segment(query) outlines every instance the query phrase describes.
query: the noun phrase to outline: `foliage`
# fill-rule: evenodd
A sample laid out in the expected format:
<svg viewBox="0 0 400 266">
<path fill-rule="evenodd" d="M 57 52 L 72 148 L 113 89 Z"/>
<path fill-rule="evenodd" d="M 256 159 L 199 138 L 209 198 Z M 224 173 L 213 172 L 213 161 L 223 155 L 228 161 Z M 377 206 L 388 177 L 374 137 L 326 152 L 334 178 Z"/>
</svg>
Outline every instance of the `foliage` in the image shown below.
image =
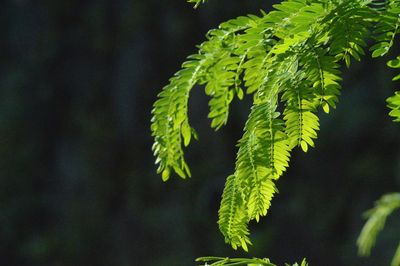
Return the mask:
<svg viewBox="0 0 400 266">
<path fill-rule="evenodd" d="M 375 207 L 365 213 L 365 217 L 368 218 L 367 222 L 363 228 L 359 237 L 357 243 L 359 250 L 359 254 L 363 256 L 369 256 L 372 248 L 376 241 L 378 234 L 383 230 L 387 217 L 395 211 L 395 210 L 400 208 L 400 193 L 394 193 L 385 195 L 379 200 L 375 203 Z M 400 266 L 400 242 L 399 244 L 392 261 L 391 266 Z"/>
<path fill-rule="evenodd" d="M 394 93 L 396 94 L 387 99 L 388 105 L 389 108 L 393 110 L 388 114 L 393 117 L 395 122 L 400 122 L 400 91 L 398 91 Z M 400 68 L 400 56 L 395 59 L 388 62 L 388 66 L 392 68 Z M 400 79 L 400 75 L 398 75 L 394 77 L 393 80 L 396 81 Z"/>
<path fill-rule="evenodd" d="M 271 263 L 269 259 L 263 258 L 265 259 L 253 258 L 252 259 L 246 258 L 235 258 L 215 257 L 202 257 L 195 260 L 197 261 L 206 263 L 203 265 L 214 266 L 242 266 L 240 265 L 247 266 L 245 265 L 252 266 L 276 266 L 275 264 Z M 308 264 L 304 258 L 300 265 L 297 263 L 293 264 L 292 266 L 308 266 Z M 286 264 L 286 266 L 290 266 L 289 264 Z"/>
<path fill-rule="evenodd" d="M 375 207 L 365 213 L 365 217 L 368 219 L 361 232 L 357 241 L 360 256 L 369 256 L 379 234 L 383 230 L 387 217 L 400 207 L 400 193 L 393 193 L 382 196 L 382 198 L 375 203 Z M 382 41 L 372 47 L 371 50 L 374 50 L 373 57 L 378 56 L 382 54 L 386 54 L 389 49 L 393 45 L 396 33 L 398 33 L 399 21 L 400 17 L 398 7 L 396 7 L 397 14 L 394 12 L 383 18 L 387 21 L 377 29 L 381 32 L 390 25 L 395 24 L 395 31 L 391 34 L 383 34 L 375 39 Z M 400 122 L 400 91 L 396 91 L 395 94 L 387 99 L 388 106 L 391 110 L 389 115 L 394 118 L 394 122 Z M 391 266 L 400 266 L 400 242 L 391 263 Z M 390 67 L 395 69 L 400 68 L 400 55 L 395 59 L 391 60 L 386 64 Z M 396 81 L 400 79 L 400 75 L 393 77 L 393 81 Z M 384 40 L 385 36 L 390 38 L 390 42 Z"/>
<path fill-rule="evenodd" d="M 371 37 L 376 41 L 370 48 L 373 57 L 386 55 L 395 42 L 395 37 L 399 30 L 400 1 L 346 0 L 288 0 L 274 6 L 275 10 L 267 14 L 242 16 L 223 23 L 218 28 L 207 32 L 207 40 L 199 46 L 199 53 L 190 56 L 162 91 L 154 105 L 151 130 L 154 140 L 153 151 L 163 180 L 167 182 L 173 171 L 182 178 L 190 177 L 190 170 L 184 159 L 182 144 L 188 147 L 192 138 L 197 138 L 196 131 L 189 125 L 188 110 L 188 97 L 194 85 L 204 85 L 206 94 L 211 98 L 209 102 L 211 127 L 217 130 L 227 123 L 230 104 L 235 97 L 242 99 L 245 92 L 253 97 L 253 105 L 244 129 L 244 133 L 238 144 L 235 172 L 227 178 L 219 212 L 219 228 L 228 243 L 235 249 L 239 247 L 247 250 L 250 243 L 248 225 L 251 220 L 258 220 L 267 214 L 273 196 L 277 191 L 275 183 L 285 171 L 289 164 L 290 152 L 298 146 L 306 153 L 314 144 L 319 128 L 320 109 L 327 114 L 336 106 L 341 88 L 340 64 L 351 65 L 351 59 L 360 60 Z M 399 117 L 399 93 L 388 99 L 392 116 Z M 190 1 L 198 4 L 203 1 Z"/>
<path fill-rule="evenodd" d="M 360 256 L 369 256 L 379 234 L 383 230 L 387 217 L 395 211 L 395 210 L 400 208 L 400 193 L 393 193 L 382 196 L 382 198 L 375 203 L 375 207 L 365 213 L 365 217 L 368 219 L 361 232 L 357 241 Z M 388 114 L 394 118 L 394 122 L 400 122 L 400 91 L 396 91 L 395 94 L 387 99 L 388 107 L 393 110 Z M 391 266 L 400 266 L 400 242 L 391 263 Z M 400 55 L 395 59 L 391 60 L 386 64 L 390 67 L 395 69 L 400 68 Z M 383 45 L 384 48 L 377 48 L 384 51 L 390 48 L 393 44 L 394 36 L 391 36 L 391 40 Z M 393 81 L 396 81 L 400 79 L 400 75 L 393 77 Z M 396 23 L 396 33 L 399 25 Z M 393 15 L 390 19 L 394 22 Z M 398 20 L 400 16 L 397 16 Z"/>
<path fill-rule="evenodd" d="M 359 250 L 359 254 L 363 256 L 369 256 L 379 234 L 383 230 L 387 217 L 394 211 L 400 207 L 400 193 L 393 193 L 382 196 L 382 198 L 375 203 L 375 207 L 365 213 L 365 217 L 368 219 L 361 232 L 357 242 Z M 383 19 L 387 20 L 384 24 L 378 28 L 380 32 L 388 26 L 395 24 L 395 30 L 393 34 L 381 35 L 376 39 L 382 41 L 371 48 L 371 49 L 376 48 L 373 53 L 373 57 L 383 54 L 386 54 L 394 42 L 396 33 L 398 33 L 399 21 L 400 19 L 398 6 L 395 11 L 391 13 Z M 400 122 L 400 91 L 396 91 L 395 94 L 387 99 L 388 107 L 393 110 L 388 114 L 394 118 L 394 122 Z M 400 242 L 391 263 L 391 266 L 400 266 Z M 386 64 L 390 67 L 395 69 L 400 68 L 400 55 L 395 59 L 391 60 Z M 393 77 L 393 81 L 396 81 L 400 79 L 400 75 Z M 383 40 L 385 35 L 390 38 L 390 42 Z"/>
</svg>

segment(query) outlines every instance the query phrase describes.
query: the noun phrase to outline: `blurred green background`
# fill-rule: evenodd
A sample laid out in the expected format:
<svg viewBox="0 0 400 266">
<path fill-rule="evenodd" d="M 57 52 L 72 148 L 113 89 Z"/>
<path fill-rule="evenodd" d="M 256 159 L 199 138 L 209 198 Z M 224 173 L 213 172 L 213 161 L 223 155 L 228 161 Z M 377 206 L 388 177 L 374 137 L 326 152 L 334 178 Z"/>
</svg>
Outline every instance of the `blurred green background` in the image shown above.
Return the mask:
<svg viewBox="0 0 400 266">
<path fill-rule="evenodd" d="M 195 45 L 202 41 L 207 30 L 230 18 L 249 13 L 259 14 L 259 9 L 270 10 L 273 1 L 243 1 L 213 0 L 196 11 L 183 0 L 166 1 L 146 0 L 46 0 L 40 1 L 18 0 L 4 0 L 0 13 L 0 264 L 8 266 L 41 265 L 57 266 L 102 265 L 128 266 L 133 265 L 193 265 L 196 257 L 208 255 L 269 257 L 277 263 L 300 261 L 305 256 L 313 266 L 330 265 L 388 265 L 400 235 L 399 215 L 391 217 L 370 259 L 358 258 L 355 243 L 363 223 L 362 214 L 385 192 L 400 191 L 400 127 L 388 118 L 385 102 L 395 86 L 390 80 L 394 73 L 385 67 L 385 59 L 372 61 L 369 57 L 345 71 L 344 88 L 340 104 L 329 116 L 322 114 L 322 129 L 315 148 L 305 154 L 299 151 L 294 152 L 289 170 L 278 182 L 279 193 L 275 198 L 268 216 L 259 223 L 251 225 L 254 245 L 248 254 L 233 251 L 225 244 L 217 228 L 217 212 L 225 178 L 234 170 L 235 144 L 240 137 L 251 103 L 250 99 L 233 104 L 229 125 L 215 133 L 209 127 L 207 116 L 207 100 L 200 87 L 194 88 L 190 102 L 191 120 L 201 139 L 186 150 L 193 177 L 185 182 L 175 178 L 164 184 L 156 174 L 151 149 L 150 122 L 152 105 L 158 93 L 188 54 L 196 52 Z"/>
</svg>

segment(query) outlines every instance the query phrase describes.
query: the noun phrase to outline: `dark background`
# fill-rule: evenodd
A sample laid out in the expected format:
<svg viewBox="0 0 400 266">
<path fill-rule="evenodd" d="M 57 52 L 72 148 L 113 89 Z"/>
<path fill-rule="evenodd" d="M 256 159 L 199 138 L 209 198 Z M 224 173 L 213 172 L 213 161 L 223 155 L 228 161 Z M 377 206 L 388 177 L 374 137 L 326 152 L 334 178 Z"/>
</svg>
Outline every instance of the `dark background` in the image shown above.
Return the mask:
<svg viewBox="0 0 400 266">
<path fill-rule="evenodd" d="M 384 193 L 400 190 L 399 124 L 394 124 L 388 116 L 385 101 L 395 86 L 390 80 L 394 73 L 385 68 L 385 59 L 372 61 L 369 56 L 361 63 L 355 63 L 345 74 L 343 95 L 337 109 L 328 116 L 322 115 L 322 129 L 315 148 L 305 154 L 299 151 L 294 152 L 289 170 L 278 182 L 279 194 L 275 198 L 268 216 L 259 223 L 251 225 L 254 245 L 248 254 L 233 251 L 225 244 L 216 224 L 220 197 L 226 176 L 234 170 L 235 144 L 242 134 L 243 125 L 249 112 L 250 99 L 232 105 L 230 124 L 215 134 L 209 127 L 207 116 L 207 100 L 200 87 L 194 88 L 190 102 L 191 121 L 201 138 L 185 151 L 194 177 L 185 182 L 175 178 L 164 184 L 156 173 L 151 150 L 150 111 L 157 94 L 180 65 L 187 55 L 196 51 L 195 46 L 202 41 L 207 30 L 230 18 L 250 13 L 258 14 L 260 9 L 269 10 L 272 1 L 242 1 L 212 0 L 197 10 L 183 0 L 166 1 L 146 0 L 59 0 L 55 1 L 3 0 L 0 14 L 0 264 L 9 266 L 40 265 L 62 266 L 93 265 L 193 265 L 196 257 L 208 255 L 269 257 L 277 263 L 298 261 L 307 256 L 312 266 L 331 265 L 388 265 L 400 235 L 399 215 L 391 217 L 370 259 L 358 258 L 355 243 L 363 223 L 362 214 Z"/>
</svg>

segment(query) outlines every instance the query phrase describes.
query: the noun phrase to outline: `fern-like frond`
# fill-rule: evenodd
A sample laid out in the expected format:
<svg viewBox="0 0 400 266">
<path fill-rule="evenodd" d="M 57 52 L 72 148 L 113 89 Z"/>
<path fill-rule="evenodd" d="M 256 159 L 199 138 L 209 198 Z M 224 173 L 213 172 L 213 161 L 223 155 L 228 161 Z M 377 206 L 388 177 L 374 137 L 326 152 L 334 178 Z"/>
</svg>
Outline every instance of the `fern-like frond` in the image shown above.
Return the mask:
<svg viewBox="0 0 400 266">
<path fill-rule="evenodd" d="M 240 87 L 240 76 L 242 72 L 242 64 L 247 56 L 237 53 L 237 49 L 243 45 L 239 37 L 241 33 L 253 25 L 259 24 L 260 20 L 258 16 L 241 16 L 235 19 L 230 20 L 221 24 L 218 30 L 212 30 L 207 34 L 208 40 L 200 46 L 200 53 L 208 56 L 210 62 L 206 67 L 206 71 L 201 80 L 201 84 L 206 84 L 206 94 L 211 97 L 209 102 L 210 112 L 208 117 L 212 119 L 211 126 L 217 130 L 221 127 L 226 124 L 229 114 L 229 107 L 236 93 L 241 100 L 244 97 Z"/>
<path fill-rule="evenodd" d="M 254 106 L 245 129 L 245 133 L 239 144 L 239 150 L 237 160 L 237 165 L 235 173 L 244 187 L 243 189 L 247 198 L 247 204 L 249 220 L 255 219 L 258 221 L 260 216 L 265 216 L 270 206 L 271 199 L 277 190 L 273 181 L 279 177 L 286 169 L 290 157 L 286 134 L 284 133 L 283 122 L 278 118 L 280 114 L 275 111 L 276 107 L 275 103 L 265 102 Z"/>
<path fill-rule="evenodd" d="M 365 55 L 364 48 L 367 46 L 366 41 L 369 37 L 373 19 L 376 13 L 371 8 L 357 4 L 357 2 L 348 1 L 346 6 L 339 6 L 337 12 L 343 15 L 339 16 L 334 16 L 331 21 L 328 35 L 331 43 L 329 53 L 339 59 L 344 60 L 347 67 L 349 67 L 351 62 L 351 57 L 358 61 L 361 61 L 361 56 Z M 352 7 L 348 9 L 348 5 L 352 5 Z"/>
<path fill-rule="evenodd" d="M 234 178 L 238 190 L 237 193 L 243 197 L 245 205 L 242 211 L 246 215 L 245 226 L 247 230 L 247 222 L 255 218 L 258 222 L 260 216 L 265 216 L 269 208 L 272 197 L 277 190 L 273 181 L 281 175 L 288 165 L 289 157 L 289 149 L 286 135 L 283 131 L 283 121 L 278 119 L 279 113 L 276 112 L 276 99 L 273 97 L 268 100 L 254 105 L 252 111 L 246 124 L 244 136 L 239 142 L 239 149 L 236 166 L 235 174 L 229 177 L 229 179 Z M 226 203 L 223 196 L 220 209 L 220 218 L 218 222 L 221 230 L 224 235 L 229 235 L 226 229 L 230 227 L 229 221 L 232 221 L 237 214 L 233 212 L 227 212 L 228 207 L 232 211 L 232 201 Z M 229 236 L 226 240 L 235 248 L 239 246 L 247 249 L 242 240 Z"/>
<path fill-rule="evenodd" d="M 235 175 L 230 175 L 227 179 L 222 197 L 221 206 L 219 210 L 219 220 L 218 222 L 220 230 L 224 236 L 227 243 L 231 243 L 232 247 L 235 249 L 238 247 L 243 247 L 244 250 L 247 250 L 247 244 L 251 243 L 248 237 L 249 233 L 247 226 L 247 219 L 246 210 L 244 204 L 243 194 L 237 179 Z"/>
<path fill-rule="evenodd" d="M 255 95 L 255 102 L 245 128 L 245 133 L 239 144 L 239 149 L 234 177 L 237 181 L 238 190 L 244 201 L 249 221 L 254 219 L 258 220 L 267 213 L 273 196 L 277 191 L 274 181 L 286 170 L 290 155 L 289 151 L 297 145 L 307 152 L 308 146 L 313 146 L 319 127 L 318 118 L 315 111 L 320 104 L 327 113 L 330 106 L 335 107 L 340 88 L 338 57 L 328 54 L 328 49 L 318 47 L 326 44 L 322 42 L 315 42 L 316 35 L 311 30 L 314 23 L 318 23 L 335 11 L 335 6 L 328 7 L 320 3 L 313 3 L 314 11 L 310 11 L 310 6 L 304 7 L 304 1 L 288 1 L 281 4 L 278 11 L 271 12 L 263 18 L 265 30 L 263 36 L 257 28 L 250 28 L 242 35 L 237 36 L 246 39 L 247 34 L 252 34 L 248 41 L 242 42 L 248 44 L 245 50 L 248 59 L 243 65 L 245 72 L 244 79 L 248 94 L 257 91 Z M 276 110 L 278 102 L 278 95 L 283 92 L 282 100 L 287 103 L 284 116 L 286 124 L 279 118 L 280 114 Z M 223 217 L 224 211 L 220 213 L 219 228 L 226 228 L 225 222 L 233 219 L 236 214 L 224 212 L 229 217 Z M 224 238 L 235 247 L 240 246 L 240 241 L 232 242 L 232 238 Z M 290 35 L 292 29 L 303 30 L 294 36 Z M 294 13 L 287 19 L 274 21 L 287 16 L 290 11 Z M 226 209 L 225 203 L 221 201 L 221 209 Z M 259 45 L 265 39 L 264 45 Z M 296 79 L 300 80 L 298 85 Z"/>
<path fill-rule="evenodd" d="M 265 19 L 266 22 L 272 22 L 276 24 L 275 29 L 275 36 L 280 39 L 284 39 L 292 35 L 296 35 L 301 32 L 306 32 L 322 18 L 324 18 L 329 11 L 331 7 L 329 2 L 323 1 L 292 0 L 290 1 L 284 1 L 279 4 L 273 6 L 275 10 L 270 12 Z"/>
<path fill-rule="evenodd" d="M 337 57 L 328 54 L 328 50 L 324 48 L 315 48 L 312 38 L 309 44 L 302 45 L 297 52 L 298 70 L 289 81 L 285 85 L 286 88 L 282 96 L 282 100 L 285 104 L 284 117 L 286 124 L 286 132 L 289 138 L 289 145 L 291 149 L 298 145 L 306 152 L 309 146 L 314 147 L 314 139 L 316 139 L 319 128 L 319 119 L 317 115 L 317 110 L 318 106 L 322 106 L 323 110 L 328 114 L 330 107 L 335 108 L 341 88 L 339 81 L 341 80 L 340 75 L 339 66 L 336 62 L 338 61 Z"/>
<path fill-rule="evenodd" d="M 235 88 L 233 85 L 235 84 L 236 72 L 241 58 L 235 57 L 231 57 L 230 58 L 228 54 L 226 58 L 221 60 L 213 66 L 211 71 L 209 71 L 209 80 L 206 86 L 206 94 L 213 97 L 209 102 L 210 110 L 208 117 L 212 119 L 211 127 L 218 129 L 222 126 L 225 125 L 228 119 L 229 111 L 229 106 L 234 97 L 235 93 Z"/>
<path fill-rule="evenodd" d="M 376 17 L 379 17 L 374 30 L 374 38 L 377 43 L 370 48 L 372 52 L 372 57 L 377 57 L 385 55 L 389 52 L 390 48 L 394 45 L 395 38 L 400 31 L 400 1 L 396 0 L 389 0 L 385 2 L 385 7 L 380 10 L 380 14 Z"/>
<path fill-rule="evenodd" d="M 282 97 L 282 101 L 286 102 L 285 106 L 284 117 L 286 125 L 286 132 L 288 136 L 290 149 L 292 149 L 296 146 L 300 146 L 304 152 L 307 152 L 309 146 L 314 147 L 314 140 L 317 136 L 317 132 L 319 129 L 319 120 L 315 113 L 316 111 L 316 105 L 315 103 L 317 98 L 313 92 L 312 88 L 306 86 L 302 84 L 286 90 Z"/>
<path fill-rule="evenodd" d="M 343 79 L 340 77 L 341 73 L 339 70 L 340 65 L 336 62 L 338 61 L 337 57 L 328 54 L 328 49 L 324 48 L 315 48 L 311 46 L 310 48 L 310 52 L 301 58 L 303 67 L 307 75 L 307 80 L 311 81 L 314 89 L 320 100 L 320 104 L 325 112 L 329 114 L 329 107 L 336 108 L 336 104 L 338 101 L 338 96 L 340 95 L 340 91 L 341 87 L 339 82 Z"/>
<path fill-rule="evenodd" d="M 207 35 L 209 39 L 199 47 L 199 53 L 188 57 L 188 59 L 182 66 L 182 70 L 178 71 L 170 80 L 170 84 L 163 88 L 163 91 L 158 95 L 159 99 L 155 103 L 152 112 L 153 116 L 151 128 L 154 139 L 153 151 L 156 158 L 156 163 L 159 164 L 158 173 L 162 173 L 162 177 L 164 181 L 168 180 L 172 170 L 183 178 L 190 176 L 190 171 L 188 166 L 185 161 L 182 146 L 182 141 L 185 146 L 189 145 L 192 136 L 196 137 L 195 131 L 190 126 L 187 114 L 188 110 L 188 98 L 191 90 L 195 84 L 200 84 L 211 83 L 208 89 L 208 93 L 213 97 L 210 101 L 210 106 L 211 110 L 210 115 L 213 119 L 212 126 L 218 128 L 226 123 L 229 109 L 229 104 L 232 99 L 232 92 L 229 88 L 232 83 L 232 75 L 220 71 L 227 69 L 235 71 L 236 65 L 231 62 L 236 59 L 222 60 L 233 51 L 234 44 L 228 45 L 224 42 L 232 42 L 235 33 L 244 30 L 254 23 L 259 18 L 255 16 L 241 17 L 230 20 L 221 24 L 219 29 L 210 31 Z M 222 76 L 216 76 L 216 71 L 219 71 Z M 211 84 L 217 80 L 219 84 Z M 217 86 L 222 84 L 226 86 Z"/>
<path fill-rule="evenodd" d="M 261 23 L 256 28 L 247 30 L 249 34 L 242 37 L 252 41 L 248 43 L 254 44 L 254 39 L 258 45 L 260 40 L 259 35 L 263 36 L 264 46 L 257 45 L 253 46 L 248 55 L 249 60 L 244 64 L 245 72 L 244 79 L 247 89 L 247 93 L 253 93 L 264 87 L 265 79 L 269 72 L 275 71 L 270 67 L 277 60 L 276 56 L 281 56 L 282 61 L 284 59 L 283 55 L 290 50 L 292 46 L 300 43 L 308 38 L 310 34 L 308 30 L 331 11 L 320 1 L 292 0 L 283 2 L 274 6 L 275 10 L 264 16 L 261 20 Z"/>
<path fill-rule="evenodd" d="M 198 80 L 202 69 L 202 65 L 204 61 L 204 57 L 200 55 L 193 55 L 188 58 L 189 60 L 183 64 L 183 69 L 176 73 L 174 77 L 170 79 L 170 84 L 163 89 L 154 105 L 151 129 L 155 141 L 153 147 L 154 154 L 157 158 L 156 163 L 160 164 L 157 172 L 162 173 L 162 177 L 164 181 L 168 180 L 170 175 L 171 170 L 175 171 L 180 177 L 185 178 L 190 176 L 190 171 L 184 159 L 182 147 L 182 139 L 186 147 L 190 142 L 193 131 L 189 124 L 187 113 L 188 111 L 188 100 L 190 91 Z"/>
<path fill-rule="evenodd" d="M 375 245 L 376 239 L 378 235 L 384 227 L 387 217 L 395 210 L 400 208 L 400 193 L 394 193 L 385 195 L 379 200 L 375 203 L 375 207 L 364 214 L 368 219 L 362 230 L 358 239 L 357 243 L 359 250 L 359 255 L 366 256 L 370 255 L 371 249 Z"/>
</svg>

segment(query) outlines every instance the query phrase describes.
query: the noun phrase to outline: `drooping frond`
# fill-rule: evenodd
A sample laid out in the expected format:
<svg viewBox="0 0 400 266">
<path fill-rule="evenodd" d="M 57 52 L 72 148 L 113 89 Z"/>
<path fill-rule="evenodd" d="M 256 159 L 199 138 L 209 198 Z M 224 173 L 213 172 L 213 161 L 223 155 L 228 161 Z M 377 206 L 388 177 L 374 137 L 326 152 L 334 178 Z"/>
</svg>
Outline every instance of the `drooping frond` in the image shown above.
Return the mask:
<svg viewBox="0 0 400 266">
<path fill-rule="evenodd" d="M 280 80 L 284 77 L 279 75 L 275 78 L 271 77 L 263 84 L 267 88 L 264 92 L 260 91 L 256 96 L 254 106 L 245 127 L 245 132 L 238 145 L 239 149 L 237 157 L 236 168 L 233 178 L 238 186 L 236 193 L 244 199 L 245 207 L 244 211 L 247 215 L 245 222 L 246 229 L 249 221 L 254 219 L 259 220 L 260 216 L 265 216 L 270 206 L 272 197 L 277 192 L 274 182 L 286 169 L 290 157 L 287 137 L 284 131 L 284 122 L 278 118 L 281 114 L 276 111 L 277 105 L 277 100 L 276 96 L 279 89 Z M 226 221 L 232 220 L 236 213 L 220 212 L 220 218 L 218 222 L 221 230 L 225 237 L 226 242 L 230 243 L 235 249 L 238 245 L 246 249 L 242 243 L 227 231 Z M 227 209 L 226 203 L 222 200 L 220 210 Z"/>
<path fill-rule="evenodd" d="M 400 193 L 394 193 L 385 195 L 379 200 L 375 203 L 375 207 L 365 213 L 365 217 L 368 219 L 361 232 L 357 242 L 358 247 L 360 255 L 365 256 L 369 256 L 372 248 L 375 244 L 377 236 L 381 232 L 384 227 L 387 217 L 395 210 L 400 208 Z M 392 266 L 399 266 L 398 250 L 393 260 Z"/>
<path fill-rule="evenodd" d="M 320 48 L 319 49 L 311 48 L 312 52 L 307 56 L 304 63 L 304 67 L 308 76 L 308 80 L 312 81 L 312 86 L 320 99 L 320 104 L 325 112 L 329 114 L 329 107 L 335 108 L 338 101 L 338 96 L 339 96 L 341 87 L 339 83 L 342 79 L 339 75 L 342 73 L 338 70 L 340 66 L 337 63 L 337 57 L 328 54 L 328 49 Z"/>
<path fill-rule="evenodd" d="M 299 145 L 306 153 L 308 149 L 308 145 L 314 146 L 313 138 L 314 140 L 317 136 L 317 132 L 319 129 L 319 120 L 315 113 L 316 111 L 316 107 L 315 100 L 317 99 L 313 93 L 313 90 L 303 84 L 298 85 L 293 87 L 293 88 L 286 90 L 281 99 L 286 102 L 286 105 L 284 113 L 284 117 L 286 125 L 286 130 L 289 140 L 289 146 L 291 149 Z"/>
<path fill-rule="evenodd" d="M 200 46 L 200 53 L 213 58 L 212 63 L 207 66 L 206 73 L 202 76 L 201 84 L 206 84 L 206 94 L 211 97 L 209 102 L 210 112 L 208 117 L 212 119 L 211 127 L 217 129 L 226 124 L 229 113 L 229 106 L 235 94 L 241 99 L 243 98 L 243 93 L 240 87 L 240 76 L 242 72 L 242 65 L 247 55 L 236 52 L 243 44 L 237 34 L 244 31 L 252 25 L 260 24 L 260 18 L 256 16 L 242 16 L 235 19 L 230 20 L 221 24 L 219 29 L 211 30 L 207 35 L 209 40 Z"/>
<path fill-rule="evenodd" d="M 267 213 L 273 196 L 277 191 L 274 182 L 287 168 L 290 155 L 289 151 L 295 146 L 300 145 L 304 151 L 314 144 L 313 140 L 317 137 L 316 132 L 320 129 L 316 113 L 319 105 L 328 113 L 330 107 L 335 107 L 340 88 L 340 74 L 337 54 L 329 54 L 329 49 L 325 48 L 331 39 L 326 37 L 328 31 L 314 32 L 314 26 L 337 11 L 337 5 L 324 5 L 318 2 L 312 4 L 305 7 L 303 1 L 286 1 L 277 7 L 279 11 L 272 12 L 264 17 L 264 47 L 259 45 L 261 38 L 258 28 L 250 28 L 238 37 L 247 38 L 246 34 L 252 33 L 249 43 L 245 50 L 248 60 L 242 65 L 245 70 L 244 79 L 248 94 L 256 92 L 254 98 L 255 103 L 245 128 L 245 133 L 239 144 L 239 149 L 234 177 L 239 185 L 237 192 L 243 196 L 249 221 L 254 219 L 258 220 Z M 284 123 L 276 110 L 278 106 L 278 96 L 283 93 L 282 100 L 285 104 Z M 240 246 L 240 242 L 236 242 L 229 237 L 224 238 L 235 247 Z M 220 215 L 219 225 L 232 218 L 227 218 Z M 295 35 L 290 35 L 294 29 L 301 31 Z M 221 201 L 221 209 L 226 208 Z M 314 12 L 310 11 L 311 7 L 315 8 Z M 337 53 L 344 53 L 340 49 Z M 227 232 L 221 231 L 226 236 Z M 293 14 L 289 15 L 290 10 Z"/>
<path fill-rule="evenodd" d="M 247 226 L 247 219 L 246 210 L 244 207 L 245 203 L 241 191 L 240 186 L 235 176 L 231 174 L 227 179 L 222 197 L 221 206 L 219 210 L 219 228 L 225 238 L 226 242 L 232 243 L 232 247 L 235 249 L 239 246 L 243 246 L 243 249 L 247 250 L 247 244 L 250 244 L 250 241 L 248 237 L 249 233 Z"/>
<path fill-rule="evenodd" d="M 275 111 L 276 107 L 275 103 L 267 102 L 255 105 L 247 123 L 244 136 L 239 143 L 239 149 L 235 174 L 242 185 L 247 199 L 248 216 L 250 220 L 255 219 L 258 221 L 260 216 L 265 216 L 269 208 L 271 199 L 276 191 L 275 185 L 273 181 L 279 177 L 287 168 L 290 154 L 289 156 L 286 133 L 284 133 L 283 122 L 278 118 L 280 114 Z"/>
<path fill-rule="evenodd" d="M 170 80 L 170 84 L 163 88 L 163 91 L 158 95 L 159 99 L 155 103 L 152 112 L 153 116 L 151 128 L 154 139 L 153 151 L 156 158 L 156 163 L 159 164 L 158 173 L 162 173 L 162 177 L 164 181 L 168 180 L 172 170 L 183 178 L 190 176 L 190 171 L 188 166 L 185 161 L 182 148 L 182 141 L 185 146 L 189 145 L 192 136 L 196 137 L 195 131 L 190 126 L 188 116 L 188 99 L 191 89 L 197 84 L 211 83 L 207 91 L 209 95 L 213 97 L 210 103 L 211 110 L 210 115 L 213 119 L 212 125 L 217 128 L 226 123 L 229 108 L 229 104 L 232 98 L 232 91 L 228 88 L 231 84 L 231 75 L 221 71 L 221 69 L 236 69 L 231 61 L 235 59 L 220 61 L 232 52 L 230 52 L 232 45 L 227 47 L 224 42 L 232 39 L 232 35 L 236 32 L 241 31 L 249 27 L 258 17 L 253 16 L 249 17 L 241 17 L 221 24 L 220 29 L 216 30 L 211 30 L 208 34 L 208 41 L 204 42 L 200 47 L 199 53 L 188 57 L 188 59 L 182 66 L 182 70 L 178 71 Z M 216 76 L 219 72 L 223 76 Z M 223 62 L 229 64 L 225 66 Z M 215 84 L 218 80 L 219 84 Z M 219 86 L 222 84 L 226 86 Z"/>
<path fill-rule="evenodd" d="M 351 62 L 351 56 L 358 61 L 361 61 L 361 56 L 365 55 L 364 48 L 367 46 L 366 41 L 370 35 L 370 30 L 372 26 L 372 21 L 375 14 L 374 10 L 363 5 L 357 4 L 357 1 L 347 1 L 346 5 L 338 7 L 338 12 L 342 14 L 341 16 L 334 16 L 331 21 L 328 35 L 330 39 L 330 54 L 335 55 L 337 59 L 344 60 L 347 67 L 349 67 Z M 352 5 L 352 7 L 348 9 L 348 5 Z"/>
<path fill-rule="evenodd" d="M 384 5 L 378 11 L 379 15 L 377 15 L 378 19 L 374 31 L 374 38 L 377 43 L 370 48 L 372 52 L 372 57 L 377 57 L 385 55 L 389 52 L 390 48 L 394 45 L 395 38 L 400 31 L 400 0 L 388 0 L 384 1 Z"/>
<path fill-rule="evenodd" d="M 182 139 L 186 147 L 190 142 L 192 134 L 192 128 L 190 127 L 187 114 L 188 110 L 188 100 L 190 91 L 198 80 L 201 72 L 203 63 L 205 59 L 200 55 L 193 55 L 188 58 L 189 60 L 183 64 L 183 69 L 176 73 L 174 77 L 170 79 L 170 84 L 163 89 L 154 105 L 151 129 L 155 141 L 153 147 L 154 154 L 157 158 L 156 163 L 159 163 L 158 173 L 162 173 L 162 177 L 164 181 L 168 180 L 172 169 L 181 177 L 185 178 L 191 174 L 183 156 Z"/>
<path fill-rule="evenodd" d="M 213 97 L 209 102 L 210 110 L 208 117 L 212 119 L 211 127 L 218 129 L 222 126 L 226 124 L 228 118 L 229 110 L 229 106 L 235 95 L 234 87 L 232 88 L 235 82 L 236 72 L 240 58 L 236 57 L 229 57 L 228 56 L 215 64 L 209 74 L 210 76 L 210 80 L 206 86 L 206 94 Z"/>
<path fill-rule="evenodd" d="M 339 67 L 337 63 L 338 58 L 328 54 L 328 49 L 316 47 L 314 43 L 310 40 L 310 44 L 306 43 L 297 52 L 298 70 L 289 81 L 285 84 L 286 88 L 282 96 L 282 100 L 285 104 L 284 117 L 286 124 L 286 131 L 289 137 L 290 149 L 299 146 L 306 152 L 309 146 L 314 147 L 314 139 L 316 139 L 319 128 L 319 119 L 317 115 L 317 109 L 320 105 L 327 114 L 332 106 L 335 109 L 341 87 L 338 81 L 341 81 Z"/>
<path fill-rule="evenodd" d="M 288 165 L 289 155 L 286 136 L 283 132 L 283 122 L 277 119 L 278 113 L 276 113 L 271 103 L 263 103 L 254 106 L 245 130 L 245 134 L 240 141 L 235 174 L 228 178 L 227 185 L 233 187 L 231 183 L 236 184 L 235 189 L 231 189 L 224 191 L 223 198 L 220 209 L 220 214 L 218 223 L 221 231 L 225 235 L 225 240 L 235 248 L 240 246 L 246 249 L 245 243 L 249 243 L 247 236 L 248 232 L 247 225 L 248 221 L 254 219 L 258 221 L 260 216 L 266 215 L 268 209 L 273 195 L 277 190 L 273 181 L 279 177 Z M 241 229 L 241 233 L 247 233 L 244 244 L 242 239 L 244 234 L 237 238 L 236 234 L 232 234 L 232 221 L 236 221 L 238 215 L 234 208 L 245 208 L 239 211 L 246 215 L 240 226 L 245 226 L 246 230 Z M 232 199 L 241 198 L 240 205 Z M 264 115 L 266 119 L 258 119 Z M 231 198 L 230 202 L 225 200 Z"/>
</svg>

